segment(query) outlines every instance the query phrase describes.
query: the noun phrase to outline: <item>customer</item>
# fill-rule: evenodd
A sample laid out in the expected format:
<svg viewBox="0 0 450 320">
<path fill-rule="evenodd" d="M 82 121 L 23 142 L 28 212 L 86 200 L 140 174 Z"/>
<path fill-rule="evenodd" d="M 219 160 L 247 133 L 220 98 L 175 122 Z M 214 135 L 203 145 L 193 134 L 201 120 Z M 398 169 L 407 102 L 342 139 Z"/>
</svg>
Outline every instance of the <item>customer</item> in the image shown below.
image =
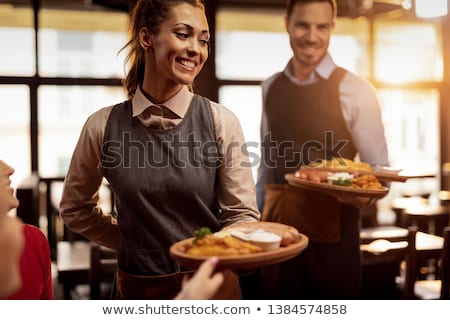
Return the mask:
<svg viewBox="0 0 450 320">
<path fill-rule="evenodd" d="M 291 225 L 309 237 L 309 246 L 300 256 L 280 265 L 262 269 L 260 282 L 263 287 L 259 292 L 267 298 L 308 299 L 350 299 L 359 297 L 361 272 L 359 241 L 360 214 L 358 208 L 342 204 L 333 198 L 322 193 L 303 190 L 288 185 L 283 175 L 295 172 L 299 167 L 313 161 L 338 157 L 353 159 L 358 153 L 361 160 L 373 164 L 387 165 L 387 148 L 381 118 L 381 110 L 373 87 L 352 73 L 336 66 L 328 51 L 331 34 L 335 24 L 336 4 L 335 0 L 289 0 L 287 4 L 287 13 L 285 23 L 293 52 L 293 56 L 283 71 L 272 76 L 262 84 L 263 94 L 262 139 L 262 158 L 257 185 L 259 206 L 262 211 L 262 220 L 281 222 Z"/>
<path fill-rule="evenodd" d="M 224 278 L 223 273 L 214 271 L 218 263 L 218 257 L 211 257 L 201 264 L 199 268 L 189 280 L 186 276 L 184 280 L 183 279 L 182 289 L 174 299 L 193 300 L 205 300 L 213 297 L 223 282 Z"/>
<path fill-rule="evenodd" d="M 0 250 L 1 254 L 0 263 L 0 298 L 3 298 L 17 291 L 20 287 L 22 283 L 20 276 L 20 258 L 23 248 L 24 239 L 21 231 L 22 225 L 19 219 L 7 215 L 9 211 L 17 207 L 19 203 L 17 199 L 14 195 L 14 191 L 11 185 L 10 176 L 14 173 L 14 169 L 0 159 Z"/>
<path fill-rule="evenodd" d="M 239 149 L 244 146 L 244 138 L 238 119 L 225 107 L 193 93 L 188 89 L 202 68 L 208 56 L 210 34 L 203 3 L 198 0 L 139 0 L 131 12 L 131 38 L 125 47 L 129 49 L 128 62 L 130 68 L 124 83 L 130 100 L 100 110 L 89 117 L 82 131 L 67 174 L 60 208 L 62 217 L 69 228 L 95 242 L 118 251 L 117 299 L 172 299 L 180 292 L 184 270 L 170 258 L 169 249 L 175 242 L 193 236 L 195 230 L 207 226 L 214 232 L 226 226 L 246 221 L 258 221 L 260 217 L 256 204 L 255 188 L 247 156 Z M 114 191 L 117 208 L 117 219 L 102 212 L 98 204 L 98 192 L 104 176 Z M 224 272 L 224 281 L 215 298 L 226 299 L 241 298 L 237 278 L 232 272 Z"/>
<path fill-rule="evenodd" d="M 48 240 L 40 229 L 32 225 L 22 223 L 22 227 L 20 231 L 23 235 L 25 240 L 23 250 L 20 259 L 20 274 L 22 285 L 19 290 L 5 298 L 11 300 L 50 300 L 54 299 L 51 269 L 51 265 L 50 250 Z"/>
<path fill-rule="evenodd" d="M 53 293 L 51 273 L 51 264 L 49 244 L 45 236 L 40 229 L 34 226 L 21 223 L 19 219 L 7 216 L 8 211 L 17 207 L 19 203 L 10 185 L 11 182 L 9 178 L 14 172 L 13 168 L 0 160 L 0 248 L 1 255 L 0 260 L 0 298 L 5 299 L 35 300 L 42 299 L 53 299 Z"/>
</svg>

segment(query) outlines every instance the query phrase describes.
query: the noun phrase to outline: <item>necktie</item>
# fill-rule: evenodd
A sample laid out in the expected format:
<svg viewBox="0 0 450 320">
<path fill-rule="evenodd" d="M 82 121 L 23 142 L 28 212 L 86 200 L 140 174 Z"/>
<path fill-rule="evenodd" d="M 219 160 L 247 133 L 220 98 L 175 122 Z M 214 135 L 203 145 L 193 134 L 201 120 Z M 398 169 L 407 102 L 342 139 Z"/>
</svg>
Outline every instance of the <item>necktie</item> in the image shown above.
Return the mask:
<svg viewBox="0 0 450 320">
<path fill-rule="evenodd" d="M 152 105 L 145 110 L 141 115 L 145 125 L 147 125 L 152 128 L 167 129 L 172 128 L 177 125 L 177 123 L 182 119 L 178 115 L 164 105 Z"/>
</svg>

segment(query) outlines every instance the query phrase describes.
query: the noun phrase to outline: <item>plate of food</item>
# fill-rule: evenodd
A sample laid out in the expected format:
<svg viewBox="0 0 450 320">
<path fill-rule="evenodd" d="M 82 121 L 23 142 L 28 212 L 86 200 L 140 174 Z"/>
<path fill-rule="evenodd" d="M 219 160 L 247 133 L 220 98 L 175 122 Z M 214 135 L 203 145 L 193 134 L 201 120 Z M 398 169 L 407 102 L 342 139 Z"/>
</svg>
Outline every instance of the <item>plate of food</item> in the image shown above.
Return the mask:
<svg viewBox="0 0 450 320">
<path fill-rule="evenodd" d="M 383 186 L 374 175 L 358 175 L 357 177 L 347 172 L 331 172 L 321 171 L 318 175 L 316 170 L 308 171 L 303 168 L 292 174 L 286 174 L 285 178 L 290 185 L 309 190 L 323 192 L 335 198 L 342 203 L 359 206 L 369 205 L 386 196 L 390 189 Z"/>
<path fill-rule="evenodd" d="M 308 238 L 300 232 L 299 237 L 295 242 L 284 244 L 282 240 L 283 233 L 293 227 L 273 222 L 253 222 L 251 223 L 244 223 L 224 229 L 225 230 L 215 233 L 209 233 L 203 229 L 201 236 L 197 230 L 196 236 L 177 242 L 170 247 L 170 253 L 173 258 L 184 267 L 190 269 L 195 269 L 210 256 L 217 256 L 219 260 L 217 267 L 219 269 L 251 269 L 282 262 L 290 259 L 301 253 L 308 246 Z"/>
<path fill-rule="evenodd" d="M 320 162 L 312 162 L 306 166 L 302 166 L 302 168 L 309 169 L 313 169 L 330 172 L 342 172 L 353 173 L 359 175 L 374 175 L 378 180 L 383 181 L 404 182 L 409 179 L 415 177 L 410 175 L 405 174 L 401 168 L 382 166 L 378 165 L 372 168 L 369 163 L 349 160 L 344 158 L 333 158 L 330 160 L 323 160 Z"/>
</svg>

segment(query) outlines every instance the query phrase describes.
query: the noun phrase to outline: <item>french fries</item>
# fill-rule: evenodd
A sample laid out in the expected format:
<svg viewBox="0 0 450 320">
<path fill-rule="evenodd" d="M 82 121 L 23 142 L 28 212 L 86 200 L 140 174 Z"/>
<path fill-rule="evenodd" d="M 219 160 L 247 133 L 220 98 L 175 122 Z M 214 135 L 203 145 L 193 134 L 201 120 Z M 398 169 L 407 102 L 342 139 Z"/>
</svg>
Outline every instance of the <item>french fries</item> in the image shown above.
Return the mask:
<svg viewBox="0 0 450 320">
<path fill-rule="evenodd" d="M 221 237 L 217 237 L 213 235 L 207 235 L 201 239 L 199 239 L 185 252 L 195 256 L 222 256 L 241 255 L 246 254 L 257 253 L 262 251 L 261 247 L 257 246 L 230 236 Z"/>
</svg>

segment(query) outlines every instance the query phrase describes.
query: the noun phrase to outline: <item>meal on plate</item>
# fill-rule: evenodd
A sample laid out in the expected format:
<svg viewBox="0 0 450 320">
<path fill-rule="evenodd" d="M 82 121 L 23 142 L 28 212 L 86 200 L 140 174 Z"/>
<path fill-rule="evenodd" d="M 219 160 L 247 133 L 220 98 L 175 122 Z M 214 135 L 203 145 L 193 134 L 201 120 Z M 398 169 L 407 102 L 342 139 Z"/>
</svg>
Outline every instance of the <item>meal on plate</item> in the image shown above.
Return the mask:
<svg viewBox="0 0 450 320">
<path fill-rule="evenodd" d="M 334 185 L 340 186 L 344 186 L 352 188 L 368 190 L 382 190 L 383 186 L 375 176 L 371 174 L 366 174 L 362 175 L 358 172 L 349 173 L 347 172 L 331 172 L 324 170 L 318 170 L 309 168 L 301 168 L 295 172 L 295 176 L 298 178 L 314 182 L 321 183 L 328 183 Z"/>
<path fill-rule="evenodd" d="M 276 234 L 261 229 L 255 230 L 249 230 L 245 228 L 228 229 L 227 231 L 221 231 L 213 234 L 208 228 L 201 228 L 194 233 L 195 237 L 191 245 L 186 251 L 186 253 L 196 256 L 226 256 L 250 254 L 276 249 L 280 247 L 281 237 Z"/>
<path fill-rule="evenodd" d="M 196 241 L 192 245 L 186 252 L 187 253 L 196 256 L 224 256 L 241 255 L 261 252 L 262 248 L 245 241 L 240 240 L 230 235 L 224 237 L 220 237 L 210 234 Z"/>
</svg>

